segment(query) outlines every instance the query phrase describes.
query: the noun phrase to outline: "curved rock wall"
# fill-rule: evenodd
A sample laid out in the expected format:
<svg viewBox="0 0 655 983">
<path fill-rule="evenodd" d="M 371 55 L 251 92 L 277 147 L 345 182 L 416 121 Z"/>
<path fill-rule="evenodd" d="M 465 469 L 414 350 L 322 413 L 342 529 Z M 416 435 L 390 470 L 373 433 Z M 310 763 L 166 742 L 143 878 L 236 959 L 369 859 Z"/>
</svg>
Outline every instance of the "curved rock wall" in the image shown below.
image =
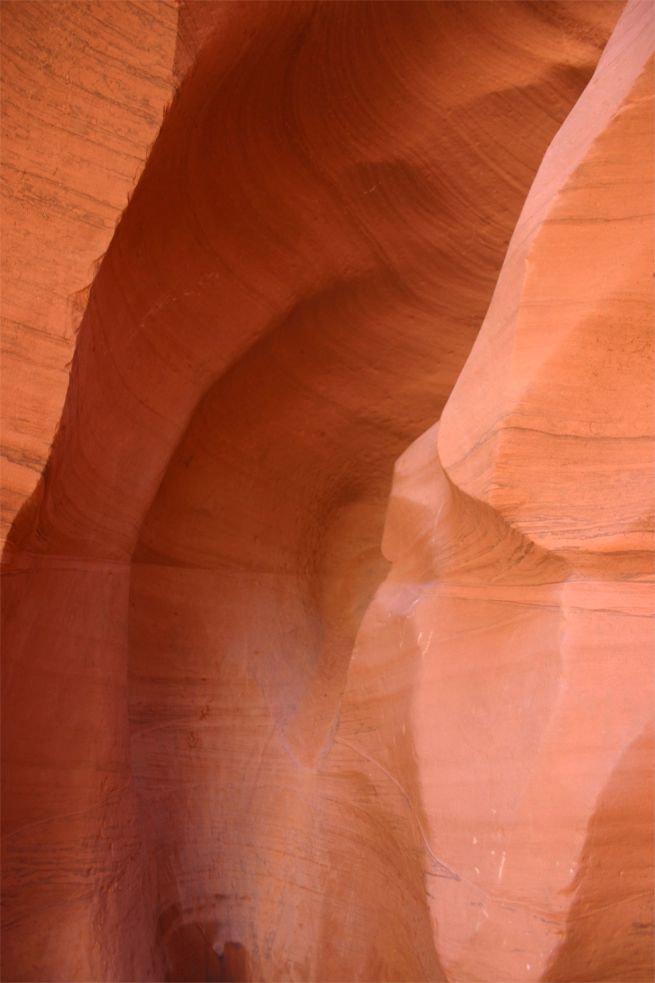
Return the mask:
<svg viewBox="0 0 655 983">
<path fill-rule="evenodd" d="M 359 646 L 382 679 L 399 660 L 396 630 L 385 621 L 417 587 L 401 623 L 412 680 L 408 718 L 417 760 L 417 787 L 430 843 L 461 877 L 429 898 L 443 964 L 452 979 L 649 980 L 653 972 L 653 451 L 653 312 L 648 270 L 652 269 L 653 101 L 652 9 L 633 4 L 621 19 L 592 80 L 548 150 L 517 224 L 487 317 L 438 425 L 421 437 L 398 463 L 385 535 L 386 553 L 394 565 L 360 631 Z"/>
<path fill-rule="evenodd" d="M 4 794 L 5 966 L 15 980 L 646 980 L 649 976 L 648 706 L 650 700 L 647 494 L 652 487 L 649 399 L 646 188 L 652 176 L 647 57 L 653 46 L 649 4 L 630 3 L 586 89 L 622 3 L 393 3 L 186 4 L 180 7 L 175 72 L 185 76 L 91 288 L 60 426 L 40 486 L 14 523 L 5 554 Z"/>
<path fill-rule="evenodd" d="M 2 314 L 2 490 L 0 528 L 2 543 L 21 504 L 33 492 L 48 456 L 65 397 L 77 326 L 98 264 L 161 123 L 163 108 L 171 98 L 178 18 L 173 0 L 101 3 L 4 0 L 1 11 L 2 99 Z"/>
</svg>

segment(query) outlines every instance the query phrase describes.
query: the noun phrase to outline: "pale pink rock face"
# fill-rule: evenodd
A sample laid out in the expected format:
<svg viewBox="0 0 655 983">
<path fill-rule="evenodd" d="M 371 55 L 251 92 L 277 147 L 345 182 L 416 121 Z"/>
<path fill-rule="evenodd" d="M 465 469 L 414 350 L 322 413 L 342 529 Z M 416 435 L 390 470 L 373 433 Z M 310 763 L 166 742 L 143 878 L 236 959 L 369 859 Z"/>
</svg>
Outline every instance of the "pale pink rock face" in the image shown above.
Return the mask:
<svg viewBox="0 0 655 983">
<path fill-rule="evenodd" d="M 231 3 L 4 4 L 6 170 L 11 178 L 5 209 L 11 254 L 5 262 L 5 442 L 14 464 L 2 473 L 8 537 L 3 560 L 3 779 L 4 979 L 15 980 L 487 981 L 647 981 L 653 979 L 653 626 L 652 185 L 653 8 L 650 3 Z M 64 296 L 85 288 L 88 265 L 106 250 L 81 320 L 66 400 L 59 420 L 73 339 Z M 129 189 L 124 163 L 143 174 L 111 236 Z M 38 92 L 38 127 L 21 129 Z M 147 150 L 175 84 L 179 84 L 152 150 Z M 20 64 L 29 65 L 32 98 L 21 81 Z"/>
</svg>

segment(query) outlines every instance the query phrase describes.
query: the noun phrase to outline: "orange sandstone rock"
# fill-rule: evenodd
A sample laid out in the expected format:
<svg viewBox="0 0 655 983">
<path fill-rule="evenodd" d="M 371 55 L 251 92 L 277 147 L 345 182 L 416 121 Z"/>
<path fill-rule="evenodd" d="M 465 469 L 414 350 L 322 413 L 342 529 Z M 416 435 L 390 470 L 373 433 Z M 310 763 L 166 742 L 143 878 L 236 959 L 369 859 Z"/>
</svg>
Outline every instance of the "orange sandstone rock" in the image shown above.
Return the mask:
<svg viewBox="0 0 655 983">
<path fill-rule="evenodd" d="M 3 543 L 16 513 L 34 489 L 48 456 L 64 401 L 75 340 L 74 331 L 83 310 L 89 286 L 161 122 L 163 109 L 172 94 L 177 15 L 173 0 L 126 2 L 41 2 L 37 0 L 4 0 L 1 7 L 2 101 L 2 350 L 2 466 L 1 535 Z"/>
<path fill-rule="evenodd" d="M 95 279 L 81 325 L 62 420 L 39 487 L 14 522 L 4 556 L 4 965 L 8 980 L 647 980 L 649 803 L 642 790 L 649 757 L 648 536 L 644 518 L 651 483 L 644 358 L 648 312 L 642 288 L 649 153 L 646 59 L 652 36 L 648 4 L 629 4 L 586 90 L 622 3 L 412 3 L 189 3 L 179 7 L 174 72 L 182 83 Z M 380 547 L 393 462 L 399 455 L 384 534 Z"/>
<path fill-rule="evenodd" d="M 393 671 L 403 662 L 407 690 L 404 723 L 416 754 L 414 807 L 421 810 L 426 856 L 426 880 L 439 954 L 449 980 L 652 980 L 653 971 L 653 374 L 652 239 L 653 135 L 653 10 L 649 4 L 629 5 L 603 55 L 595 75 L 546 154 L 516 227 L 487 318 L 440 421 L 404 454 L 397 467 L 385 537 L 385 552 L 395 565 L 366 617 L 353 658 L 350 679 L 361 664 L 359 689 L 388 691 Z M 366 745 L 389 749 L 392 732 L 380 711 L 369 723 Z M 459 877 L 451 881 L 433 881 L 429 862 L 435 853 Z"/>
</svg>

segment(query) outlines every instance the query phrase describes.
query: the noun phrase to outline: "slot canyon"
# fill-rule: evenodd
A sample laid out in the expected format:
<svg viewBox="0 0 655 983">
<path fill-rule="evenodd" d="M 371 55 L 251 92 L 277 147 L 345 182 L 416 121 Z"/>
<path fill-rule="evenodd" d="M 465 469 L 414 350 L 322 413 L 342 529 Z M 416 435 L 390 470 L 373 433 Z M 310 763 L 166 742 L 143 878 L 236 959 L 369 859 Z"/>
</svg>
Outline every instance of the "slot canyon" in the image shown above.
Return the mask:
<svg viewBox="0 0 655 983">
<path fill-rule="evenodd" d="M 253 983 L 649 983 L 655 978 L 654 891 L 655 419 L 653 345 L 655 6 L 650 0 L 79 0 L 3 0 L 2 15 L 2 883 L 2 979 L 7 982 L 246 981 Z"/>
</svg>

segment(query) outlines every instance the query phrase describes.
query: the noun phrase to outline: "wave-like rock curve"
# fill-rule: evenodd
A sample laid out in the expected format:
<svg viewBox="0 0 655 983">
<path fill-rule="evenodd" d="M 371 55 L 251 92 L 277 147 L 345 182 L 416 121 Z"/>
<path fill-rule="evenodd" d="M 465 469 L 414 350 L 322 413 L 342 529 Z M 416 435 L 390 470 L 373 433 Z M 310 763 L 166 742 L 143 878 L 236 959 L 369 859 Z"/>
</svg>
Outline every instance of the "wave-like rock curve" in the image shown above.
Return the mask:
<svg viewBox="0 0 655 983">
<path fill-rule="evenodd" d="M 641 790 L 649 753 L 649 602 L 644 588 L 652 542 L 645 519 L 653 445 L 645 409 L 648 302 L 642 265 L 648 259 L 649 103 L 653 80 L 644 68 L 652 39 L 649 4 L 630 3 L 587 86 L 622 5 L 613 3 L 187 4 L 179 9 L 176 68 L 184 77 L 92 286 L 78 338 L 63 415 L 40 486 L 18 515 L 5 550 L 4 819 L 5 969 L 15 980 L 544 980 L 649 979 L 648 803 Z"/>
</svg>

